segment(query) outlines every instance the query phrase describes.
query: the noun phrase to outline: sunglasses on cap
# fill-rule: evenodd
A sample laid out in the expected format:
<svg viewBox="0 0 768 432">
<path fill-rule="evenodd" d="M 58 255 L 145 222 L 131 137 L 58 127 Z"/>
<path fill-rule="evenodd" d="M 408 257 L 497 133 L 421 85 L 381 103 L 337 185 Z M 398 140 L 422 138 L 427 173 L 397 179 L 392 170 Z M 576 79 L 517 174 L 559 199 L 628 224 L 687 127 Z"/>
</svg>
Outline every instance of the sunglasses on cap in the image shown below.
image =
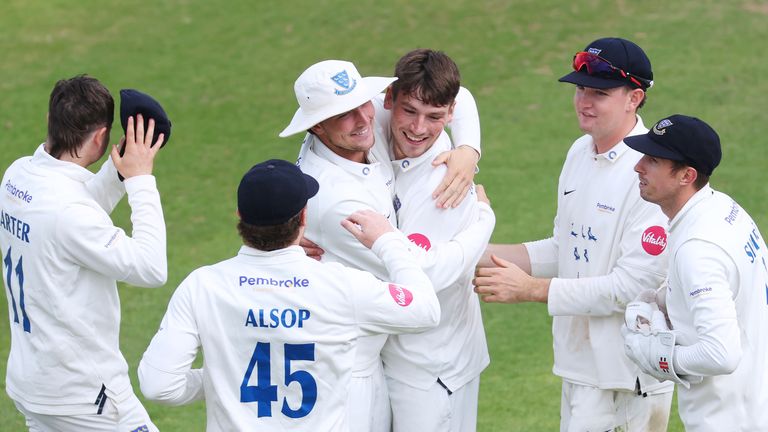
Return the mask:
<svg viewBox="0 0 768 432">
<path fill-rule="evenodd" d="M 634 76 L 626 72 L 622 69 L 614 66 L 607 60 L 595 54 L 587 52 L 579 52 L 574 56 L 573 63 L 573 69 L 577 72 L 586 67 L 588 75 L 598 75 L 602 74 L 609 75 L 614 75 L 628 80 L 640 88 L 650 88 L 654 82 L 640 77 Z"/>
</svg>

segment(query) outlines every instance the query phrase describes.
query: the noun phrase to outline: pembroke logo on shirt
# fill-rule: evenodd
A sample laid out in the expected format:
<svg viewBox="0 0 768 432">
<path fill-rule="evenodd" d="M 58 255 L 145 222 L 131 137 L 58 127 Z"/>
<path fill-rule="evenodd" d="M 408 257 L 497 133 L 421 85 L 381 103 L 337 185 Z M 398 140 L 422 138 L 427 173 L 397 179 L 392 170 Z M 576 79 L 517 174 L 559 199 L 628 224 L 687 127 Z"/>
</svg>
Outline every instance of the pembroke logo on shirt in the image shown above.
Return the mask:
<svg viewBox="0 0 768 432">
<path fill-rule="evenodd" d="M 6 192 L 13 197 L 23 202 L 27 203 L 31 203 L 33 198 L 31 194 L 27 190 L 23 190 L 12 183 L 8 180 L 5 185 Z"/>
<path fill-rule="evenodd" d="M 283 279 L 276 279 L 271 276 L 256 277 L 244 275 L 238 275 L 239 280 L 238 285 L 241 286 L 247 285 L 248 286 L 261 286 L 284 287 L 288 288 L 299 287 L 309 287 L 309 280 L 306 278 L 301 278 L 294 276 Z"/>
</svg>

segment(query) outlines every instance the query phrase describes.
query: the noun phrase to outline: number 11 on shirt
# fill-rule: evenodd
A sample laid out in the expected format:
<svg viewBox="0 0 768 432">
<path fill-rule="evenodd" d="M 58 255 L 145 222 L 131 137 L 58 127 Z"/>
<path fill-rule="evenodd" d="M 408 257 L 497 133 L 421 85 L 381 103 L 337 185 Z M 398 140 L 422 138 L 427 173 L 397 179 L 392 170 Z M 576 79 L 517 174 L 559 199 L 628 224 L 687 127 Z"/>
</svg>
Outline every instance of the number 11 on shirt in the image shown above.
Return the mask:
<svg viewBox="0 0 768 432">
<path fill-rule="evenodd" d="M 22 324 L 24 331 L 31 333 L 31 325 L 25 309 L 24 290 L 23 257 L 19 257 L 18 263 L 15 268 L 15 273 L 17 277 L 19 285 L 19 304 L 22 315 Z M 19 323 L 18 314 L 16 304 L 16 300 L 13 293 L 12 280 L 12 274 L 13 262 L 11 256 L 11 248 L 9 247 L 7 252 L 5 255 L 4 263 L 6 267 L 6 283 L 9 291 L 13 314 L 13 319 L 15 323 Z"/>
</svg>

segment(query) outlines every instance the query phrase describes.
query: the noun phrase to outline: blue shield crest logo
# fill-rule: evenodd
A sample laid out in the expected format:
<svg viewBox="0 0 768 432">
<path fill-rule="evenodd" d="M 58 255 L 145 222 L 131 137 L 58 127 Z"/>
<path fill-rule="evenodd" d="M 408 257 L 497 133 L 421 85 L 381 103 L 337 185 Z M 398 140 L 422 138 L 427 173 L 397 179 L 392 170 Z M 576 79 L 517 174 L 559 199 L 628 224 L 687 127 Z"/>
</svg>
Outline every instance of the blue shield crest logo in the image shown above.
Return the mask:
<svg viewBox="0 0 768 432">
<path fill-rule="evenodd" d="M 330 78 L 337 84 L 343 88 L 341 89 L 334 89 L 334 93 L 337 95 L 343 95 L 347 94 L 353 90 L 356 86 L 356 80 L 350 80 L 349 76 L 346 70 L 343 70 Z"/>
</svg>

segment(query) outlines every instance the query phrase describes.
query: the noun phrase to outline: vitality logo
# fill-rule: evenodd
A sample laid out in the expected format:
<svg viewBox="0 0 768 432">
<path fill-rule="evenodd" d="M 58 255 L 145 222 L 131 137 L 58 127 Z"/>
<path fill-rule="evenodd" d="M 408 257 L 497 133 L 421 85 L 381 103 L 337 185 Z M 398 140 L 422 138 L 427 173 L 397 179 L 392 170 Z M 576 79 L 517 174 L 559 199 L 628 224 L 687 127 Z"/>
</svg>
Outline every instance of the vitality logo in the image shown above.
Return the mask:
<svg viewBox="0 0 768 432">
<path fill-rule="evenodd" d="M 644 231 L 641 241 L 643 249 L 649 254 L 654 256 L 658 256 L 665 250 L 667 243 L 667 235 L 663 227 L 659 226 L 651 226 Z"/>
<path fill-rule="evenodd" d="M 410 241 L 426 251 L 430 250 L 431 246 L 431 243 L 428 237 L 420 233 L 413 233 L 406 236 Z"/>
<path fill-rule="evenodd" d="M 413 294 L 407 289 L 399 285 L 390 283 L 389 288 L 390 294 L 397 304 L 402 307 L 406 307 L 411 304 L 413 298 Z"/>
</svg>

